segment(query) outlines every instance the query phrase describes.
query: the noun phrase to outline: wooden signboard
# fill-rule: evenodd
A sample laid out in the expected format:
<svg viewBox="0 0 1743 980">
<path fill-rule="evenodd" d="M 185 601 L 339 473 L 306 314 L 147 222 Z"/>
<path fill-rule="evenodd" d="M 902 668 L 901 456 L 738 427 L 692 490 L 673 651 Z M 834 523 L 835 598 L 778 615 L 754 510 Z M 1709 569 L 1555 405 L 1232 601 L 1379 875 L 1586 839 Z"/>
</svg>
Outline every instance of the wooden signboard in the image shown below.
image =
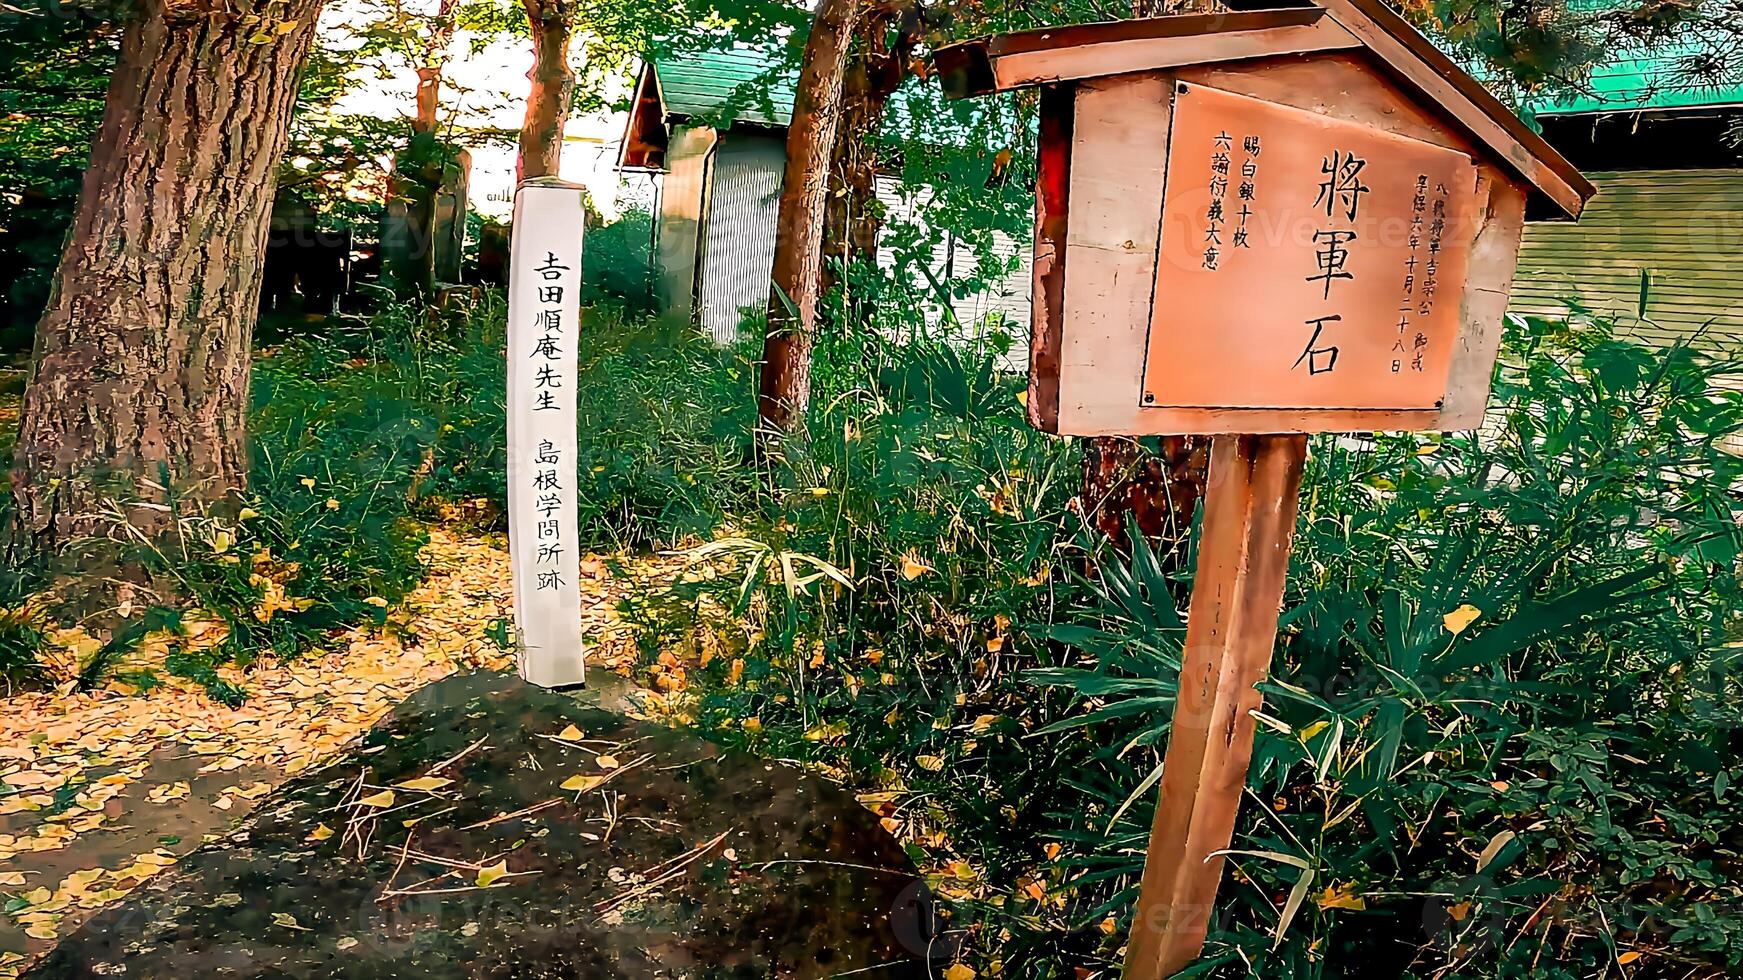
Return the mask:
<svg viewBox="0 0 1743 980">
<path fill-rule="evenodd" d="M 1141 407 L 1164 409 L 1327 409 L 1437 412 L 1443 401 L 1459 327 L 1458 313 L 1477 207 L 1476 165 L 1467 154 L 1354 123 L 1182 81 L 1177 83 L 1169 135 L 1159 256 L 1140 392 Z"/>
<path fill-rule="evenodd" d="M 1087 436 L 1214 434 L 1182 670 L 1153 828 L 1126 955 L 1127 978 L 1158 980 L 1190 965 L 1205 941 L 1250 762 L 1259 693 L 1275 643 L 1309 433 L 1471 429 L 1482 423 L 1525 212 L 1574 219 L 1594 189 L 1571 165 L 1378 0 L 1320 0 L 1320 5 L 1266 10 L 1231 2 L 1232 11 L 1033 31 L 946 47 L 935 58 L 948 93 L 966 96 L 1029 86 L 1042 88 L 1028 409 L 1031 423 L 1047 432 Z"/>
<path fill-rule="evenodd" d="M 579 185 L 543 179 L 523 183 L 516 192 L 513 214 L 508 312 L 507 377 L 509 535 L 521 677 L 546 688 L 579 685 L 585 681 L 580 598 L 576 486 L 578 478 L 576 412 L 577 348 L 584 223 L 584 189 Z"/>
</svg>

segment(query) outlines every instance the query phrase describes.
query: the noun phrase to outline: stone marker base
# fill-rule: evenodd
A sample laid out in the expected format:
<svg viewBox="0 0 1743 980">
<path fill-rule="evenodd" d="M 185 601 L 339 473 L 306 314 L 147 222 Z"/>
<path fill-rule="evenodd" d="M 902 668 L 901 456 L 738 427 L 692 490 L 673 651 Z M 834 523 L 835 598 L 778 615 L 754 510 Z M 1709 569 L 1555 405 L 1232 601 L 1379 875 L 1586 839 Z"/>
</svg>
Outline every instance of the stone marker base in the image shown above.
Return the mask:
<svg viewBox="0 0 1743 980">
<path fill-rule="evenodd" d="M 296 778 L 266 799 L 236 832 L 194 854 L 86 924 L 24 975 L 35 980 L 94 977 L 257 978 L 825 977 L 862 970 L 881 979 L 924 976 L 932 922 L 924 891 L 900 847 L 847 792 L 787 766 L 721 751 L 696 737 L 632 720 L 494 673 L 440 681 L 413 696 L 338 763 Z"/>
</svg>

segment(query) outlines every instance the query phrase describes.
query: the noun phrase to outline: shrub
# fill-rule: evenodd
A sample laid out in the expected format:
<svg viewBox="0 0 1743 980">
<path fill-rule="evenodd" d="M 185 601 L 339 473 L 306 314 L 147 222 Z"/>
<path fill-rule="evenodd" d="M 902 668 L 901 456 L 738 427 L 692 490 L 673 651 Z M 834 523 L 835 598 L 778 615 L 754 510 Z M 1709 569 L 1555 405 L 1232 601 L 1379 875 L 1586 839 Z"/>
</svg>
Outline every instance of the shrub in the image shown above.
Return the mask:
<svg viewBox="0 0 1743 980">
<path fill-rule="evenodd" d="M 651 249 L 653 238 L 653 215 L 644 208 L 626 209 L 613 223 L 586 230 L 583 252 L 585 268 L 583 302 L 595 307 L 618 306 L 632 318 L 639 319 L 653 314 L 655 280 Z"/>
<path fill-rule="evenodd" d="M 1620 960 L 1636 975 L 1728 975 L 1743 968 L 1738 868 L 1739 692 L 1732 663 L 1741 644 L 1737 460 L 1720 445 L 1743 427 L 1743 400 L 1714 393 L 1713 376 L 1737 370 L 1684 349 L 1653 351 L 1611 339 L 1600 325 L 1515 321 L 1496 385 L 1496 427 L 1483 433 L 1315 439 L 1277 655 L 1230 871 L 1204 971 L 1263 976 L 1589 976 Z M 1128 560 L 1095 551 L 1066 502 L 1077 476 L 1070 448 L 1026 430 L 1010 398 L 926 397 L 975 385 L 938 350 L 871 343 L 853 356 L 829 360 L 805 441 L 777 463 L 755 511 L 740 519 L 737 565 L 721 553 L 680 592 L 690 605 L 642 608 L 663 635 L 698 645 L 704 679 L 692 709 L 702 727 L 772 755 L 808 760 L 856 783 L 931 870 L 983 972 L 1039 977 L 1115 968 L 1143 856 L 1178 668 L 1185 581 L 1141 547 Z M 722 610 L 738 613 L 738 628 L 716 628 Z"/>
</svg>

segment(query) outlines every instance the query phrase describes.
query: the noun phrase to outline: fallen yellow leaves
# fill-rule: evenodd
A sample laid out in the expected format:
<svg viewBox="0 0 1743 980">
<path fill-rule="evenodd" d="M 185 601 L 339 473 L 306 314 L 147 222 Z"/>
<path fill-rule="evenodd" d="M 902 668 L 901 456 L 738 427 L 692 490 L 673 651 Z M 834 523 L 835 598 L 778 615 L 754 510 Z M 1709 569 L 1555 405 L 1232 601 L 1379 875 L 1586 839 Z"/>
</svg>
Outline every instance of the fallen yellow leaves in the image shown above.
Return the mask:
<svg viewBox="0 0 1743 980">
<path fill-rule="evenodd" d="M 478 870 L 476 876 L 475 882 L 478 887 L 483 888 L 489 887 L 494 883 L 508 874 L 506 861 L 499 861 L 495 864 Z"/>
<path fill-rule="evenodd" d="M 560 784 L 560 788 L 566 791 L 577 792 L 587 792 L 603 782 L 606 777 L 598 775 L 576 775 L 566 780 Z"/>
<path fill-rule="evenodd" d="M 1359 911 L 1367 909 L 1365 899 L 1357 893 L 1355 883 L 1346 883 L 1341 885 L 1329 886 L 1317 897 L 1317 905 L 1323 909 L 1343 909 Z"/>
<path fill-rule="evenodd" d="M 184 780 L 155 787 L 147 793 L 147 801 L 156 804 L 162 804 L 186 798 L 191 792 L 190 784 Z"/>
<path fill-rule="evenodd" d="M 1460 634 L 1482 615 L 1482 611 L 1476 606 L 1467 603 L 1448 613 L 1443 618 L 1443 624 L 1447 630 L 1455 636 Z"/>
<path fill-rule="evenodd" d="M 28 855 L 80 846 L 81 835 L 104 826 L 117 798 L 166 809 L 195 805 L 195 794 L 234 819 L 286 778 L 330 760 L 413 691 L 461 670 L 512 668 L 512 656 L 488 636 L 493 624 L 512 617 L 510 568 L 506 551 L 485 541 L 436 527 L 422 556 L 431 572 L 393 617 L 396 629 L 362 627 L 335 634 L 324 653 L 317 651 L 294 661 L 266 661 L 250 672 L 221 667 L 220 678 L 246 686 L 250 699 L 237 709 L 214 702 L 199 685 L 169 675 L 161 666 L 170 651 L 203 649 L 225 641 L 226 624 L 193 612 L 183 618 L 184 634 L 150 633 L 127 665 L 154 667 L 163 685 L 148 694 L 120 682 L 86 694 L 67 687 L 6 698 L 0 714 L 0 815 L 29 815 L 0 835 L 0 861 L 15 862 L 0 874 L 0 887 L 15 889 L 39 882 Z M 88 869 L 51 888 L 42 883 L 13 918 L 31 937 L 47 941 L 67 933 L 94 910 L 175 862 L 166 850 L 128 858 L 113 870 Z M 616 611 L 629 590 L 668 581 L 681 561 L 625 559 L 615 575 L 599 557 L 590 557 L 582 614 L 589 645 L 589 665 L 627 672 L 638 653 Z M 81 629 L 50 631 L 54 676 L 70 678 L 102 644 Z M 354 812 L 373 816 L 412 794 L 434 794 L 453 782 L 431 774 L 377 790 Z M 265 617 L 307 601 L 285 594 L 270 556 L 256 554 L 253 561 L 269 599 Z M 202 777 L 232 772 L 231 784 L 218 791 L 187 775 L 191 767 L 153 781 L 153 765 L 192 756 Z M 24 958 L 0 952 L 0 980 L 17 974 Z M 315 844 L 338 836 L 324 823 L 308 836 Z M 585 734 L 571 724 L 557 738 L 580 742 Z M 666 673 L 681 683 L 684 669 L 674 660 Z M 124 818 L 135 822 L 163 817 L 156 811 Z M 27 605 L 7 614 L 34 614 Z"/>
</svg>

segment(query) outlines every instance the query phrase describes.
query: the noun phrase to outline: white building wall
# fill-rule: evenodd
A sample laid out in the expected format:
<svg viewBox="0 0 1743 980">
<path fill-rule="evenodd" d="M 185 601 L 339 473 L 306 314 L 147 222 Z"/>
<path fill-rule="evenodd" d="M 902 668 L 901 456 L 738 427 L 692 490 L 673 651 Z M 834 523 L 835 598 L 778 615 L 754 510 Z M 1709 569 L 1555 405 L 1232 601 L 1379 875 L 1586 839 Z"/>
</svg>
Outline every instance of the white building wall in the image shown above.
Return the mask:
<svg viewBox="0 0 1743 980">
<path fill-rule="evenodd" d="M 997 324 L 1012 336 L 1013 345 L 1001 365 L 1010 370 L 1026 370 L 1032 287 L 1032 252 L 1029 243 L 995 232 L 993 249 L 1000 257 L 1017 259 L 1014 270 L 985 291 L 953 299 L 950 306 L 958 322 L 976 335 Z M 946 232 L 932 250 L 929 268 L 941 282 L 973 272 L 978 259 L 974 248 Z M 886 210 L 887 222 L 915 222 L 923 226 L 928 194 L 924 192 L 904 197 L 900 181 L 894 178 L 878 178 L 878 196 Z M 896 251 L 884 243 L 879 250 L 879 265 L 887 270 L 896 267 Z"/>
<path fill-rule="evenodd" d="M 746 311 L 758 311 L 768 302 L 785 150 L 781 135 L 754 131 L 728 131 L 709 152 L 702 186 L 694 183 L 696 168 L 687 164 L 691 153 L 673 153 L 672 171 L 663 178 L 662 266 L 670 282 L 688 281 L 687 257 L 672 245 L 676 236 L 696 234 L 698 252 L 692 261 L 700 277 L 695 317 L 701 329 L 722 345 L 738 339 Z M 951 309 L 971 340 L 993 325 L 1001 325 L 1014 341 L 1001 366 L 1018 371 L 1026 367 L 1030 306 L 1030 251 L 1026 244 L 998 233 L 994 248 L 1001 255 L 1018 257 L 1014 271 L 987 291 L 951 300 Z M 932 248 L 925 265 L 940 282 L 971 273 L 978 258 L 970 246 L 946 233 Z M 879 178 L 877 190 L 889 223 L 923 222 L 927 195 L 904 196 L 896 178 Z M 894 269 L 899 257 L 887 241 L 879 247 L 879 266 Z M 699 235 L 689 220 L 674 220 L 677 212 L 692 208 L 701 215 Z M 667 309 L 684 309 L 676 284 L 668 292 Z M 914 282 L 924 292 L 931 293 L 925 274 L 915 269 Z M 929 309 L 927 322 L 937 328 L 941 319 L 935 306 Z"/>
</svg>

